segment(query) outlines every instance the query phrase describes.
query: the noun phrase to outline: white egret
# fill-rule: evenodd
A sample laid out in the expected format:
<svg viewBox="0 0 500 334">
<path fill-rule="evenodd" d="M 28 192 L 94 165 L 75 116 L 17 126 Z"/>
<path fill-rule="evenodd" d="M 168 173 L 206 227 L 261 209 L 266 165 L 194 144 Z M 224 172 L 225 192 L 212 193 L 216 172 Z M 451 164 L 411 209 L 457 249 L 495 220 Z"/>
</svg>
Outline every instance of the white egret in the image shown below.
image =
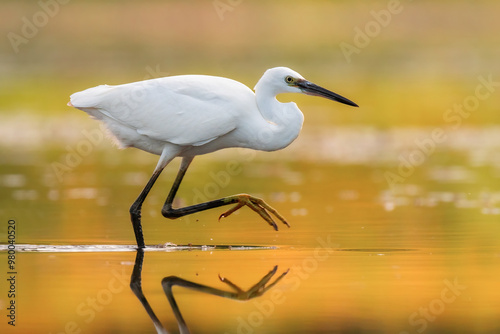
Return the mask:
<svg viewBox="0 0 500 334">
<path fill-rule="evenodd" d="M 138 247 L 145 248 L 141 222 L 141 207 L 150 190 L 165 166 L 176 157 L 182 157 L 180 169 L 162 209 L 162 216 L 173 219 L 197 212 L 230 204 L 237 205 L 220 215 L 219 219 L 227 216 L 246 205 L 256 212 L 277 231 L 277 226 L 271 214 L 288 226 L 286 221 L 280 214 L 261 199 L 245 194 L 231 196 L 182 208 L 173 208 L 172 203 L 181 182 L 194 156 L 232 147 L 240 147 L 266 151 L 278 150 L 286 147 L 297 137 L 303 124 L 304 116 L 295 103 L 280 103 L 275 96 L 281 93 L 300 93 L 327 98 L 338 102 L 357 107 L 354 102 L 304 79 L 300 74 L 286 67 L 276 67 L 266 71 L 254 88 L 255 93 L 242 83 L 227 78 L 202 75 L 185 75 L 165 77 L 120 85 L 102 85 L 72 94 L 68 105 L 84 111 L 94 118 L 102 121 L 121 147 L 134 147 L 160 156 L 158 163 L 150 179 L 130 209 L 131 218 Z"/>
</svg>

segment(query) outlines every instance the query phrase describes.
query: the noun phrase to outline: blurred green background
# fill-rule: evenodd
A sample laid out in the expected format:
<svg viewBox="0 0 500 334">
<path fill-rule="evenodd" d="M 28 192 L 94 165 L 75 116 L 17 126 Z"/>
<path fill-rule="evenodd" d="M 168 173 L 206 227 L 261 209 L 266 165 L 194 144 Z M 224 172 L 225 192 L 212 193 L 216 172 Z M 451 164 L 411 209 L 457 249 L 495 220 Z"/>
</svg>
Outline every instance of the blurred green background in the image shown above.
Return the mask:
<svg viewBox="0 0 500 334">
<path fill-rule="evenodd" d="M 46 117 L 78 112 L 65 107 L 70 93 L 99 84 L 118 84 L 159 76 L 194 73 L 231 77 L 252 87 L 266 69 L 275 66 L 289 66 L 307 78 L 355 100 L 363 109 L 348 112 L 333 110 L 321 116 L 306 112 L 306 118 L 321 117 L 321 121 L 336 124 L 362 123 L 377 126 L 412 125 L 440 125 L 445 110 L 473 92 L 479 75 L 496 77 L 500 69 L 500 45 L 498 37 L 500 4 L 496 1 L 402 1 L 388 18 L 379 13 L 389 10 L 387 1 L 140 1 L 71 1 L 66 4 L 46 0 L 51 4 L 46 11 L 36 1 L 2 1 L 0 28 L 2 34 L 0 90 L 0 111 L 3 115 L 24 112 Z M 484 102 L 480 110 L 467 120 L 468 125 L 497 122 L 498 97 Z M 20 42 L 7 33 L 13 33 L 23 37 L 24 17 L 35 26 L 35 32 L 27 28 L 28 38 Z M 299 96 L 293 96 L 302 105 L 315 104 L 328 105 L 327 101 Z M 341 49 L 341 43 L 362 46 L 347 59 Z M 368 33 L 367 39 L 359 38 L 356 45 L 357 28 Z M 41 10 L 54 16 L 44 21 Z M 378 24 L 374 12 L 380 17 Z"/>
</svg>

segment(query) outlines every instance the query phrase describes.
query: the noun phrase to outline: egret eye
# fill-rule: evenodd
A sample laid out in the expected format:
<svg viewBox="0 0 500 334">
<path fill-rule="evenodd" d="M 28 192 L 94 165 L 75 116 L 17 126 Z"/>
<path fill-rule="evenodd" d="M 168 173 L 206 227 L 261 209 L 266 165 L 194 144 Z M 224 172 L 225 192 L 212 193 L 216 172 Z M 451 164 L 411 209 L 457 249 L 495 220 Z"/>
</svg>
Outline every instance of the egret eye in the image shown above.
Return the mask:
<svg viewBox="0 0 500 334">
<path fill-rule="evenodd" d="M 286 76 L 285 78 L 285 82 L 289 84 L 294 82 L 294 78 L 291 76 Z"/>
</svg>

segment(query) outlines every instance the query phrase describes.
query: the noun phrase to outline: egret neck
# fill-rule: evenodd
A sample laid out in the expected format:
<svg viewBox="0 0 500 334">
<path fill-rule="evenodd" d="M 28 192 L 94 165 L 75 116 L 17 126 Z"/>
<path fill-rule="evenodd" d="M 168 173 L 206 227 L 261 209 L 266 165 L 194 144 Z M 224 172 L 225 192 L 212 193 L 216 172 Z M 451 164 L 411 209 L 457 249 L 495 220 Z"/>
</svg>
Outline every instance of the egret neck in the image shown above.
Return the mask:
<svg viewBox="0 0 500 334">
<path fill-rule="evenodd" d="M 297 138 L 301 130 L 304 119 L 304 116 L 300 110 L 294 102 L 282 103 L 276 99 L 276 95 L 288 92 L 283 90 L 283 87 L 276 86 L 269 82 L 266 82 L 264 77 L 255 85 L 255 94 L 257 106 L 262 116 L 266 122 L 264 126 L 260 129 L 255 138 L 258 149 L 266 151 L 272 151 L 281 149 L 287 146 Z"/>
</svg>

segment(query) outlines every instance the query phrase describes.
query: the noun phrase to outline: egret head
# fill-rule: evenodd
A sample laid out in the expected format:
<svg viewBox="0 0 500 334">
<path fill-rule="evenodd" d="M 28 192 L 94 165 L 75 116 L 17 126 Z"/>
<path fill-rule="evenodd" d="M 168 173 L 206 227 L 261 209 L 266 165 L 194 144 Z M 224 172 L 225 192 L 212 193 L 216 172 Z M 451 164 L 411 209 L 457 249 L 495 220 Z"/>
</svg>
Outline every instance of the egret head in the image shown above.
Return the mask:
<svg viewBox="0 0 500 334">
<path fill-rule="evenodd" d="M 298 73 L 286 67 L 276 67 L 267 70 L 259 81 L 255 87 L 255 91 L 259 90 L 260 87 L 265 86 L 269 92 L 276 95 L 282 93 L 301 93 L 303 94 L 322 97 L 348 105 L 358 107 L 358 105 L 350 100 L 315 84 L 307 80 Z"/>
</svg>

